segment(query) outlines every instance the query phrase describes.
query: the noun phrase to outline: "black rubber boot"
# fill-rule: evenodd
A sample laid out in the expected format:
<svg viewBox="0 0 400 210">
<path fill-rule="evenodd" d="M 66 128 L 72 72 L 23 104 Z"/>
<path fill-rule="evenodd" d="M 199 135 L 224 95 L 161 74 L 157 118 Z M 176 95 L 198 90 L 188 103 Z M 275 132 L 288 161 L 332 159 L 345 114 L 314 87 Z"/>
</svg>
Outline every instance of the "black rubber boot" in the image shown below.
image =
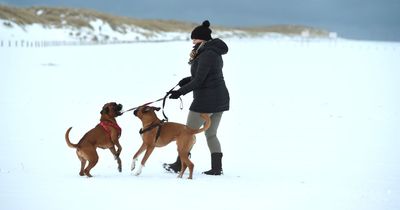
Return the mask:
<svg viewBox="0 0 400 210">
<path fill-rule="evenodd" d="M 212 153 L 211 156 L 211 163 L 212 169 L 208 171 L 203 172 L 203 174 L 210 175 L 221 175 L 223 174 L 222 165 L 222 158 L 223 154 L 221 153 Z"/>
<path fill-rule="evenodd" d="M 181 161 L 179 155 L 176 160 L 176 162 L 170 164 L 164 163 L 163 165 L 164 169 L 170 172 L 177 173 L 181 170 Z"/>
</svg>

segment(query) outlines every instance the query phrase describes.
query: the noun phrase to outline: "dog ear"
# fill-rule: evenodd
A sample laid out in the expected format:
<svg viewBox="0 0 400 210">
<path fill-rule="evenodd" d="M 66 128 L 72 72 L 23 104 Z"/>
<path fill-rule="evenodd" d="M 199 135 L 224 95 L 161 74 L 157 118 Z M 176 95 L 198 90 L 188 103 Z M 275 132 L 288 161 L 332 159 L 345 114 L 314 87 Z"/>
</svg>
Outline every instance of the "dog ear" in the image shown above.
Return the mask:
<svg viewBox="0 0 400 210">
<path fill-rule="evenodd" d="M 108 114 L 109 112 L 109 107 L 105 107 L 101 110 L 100 114 Z"/>
</svg>

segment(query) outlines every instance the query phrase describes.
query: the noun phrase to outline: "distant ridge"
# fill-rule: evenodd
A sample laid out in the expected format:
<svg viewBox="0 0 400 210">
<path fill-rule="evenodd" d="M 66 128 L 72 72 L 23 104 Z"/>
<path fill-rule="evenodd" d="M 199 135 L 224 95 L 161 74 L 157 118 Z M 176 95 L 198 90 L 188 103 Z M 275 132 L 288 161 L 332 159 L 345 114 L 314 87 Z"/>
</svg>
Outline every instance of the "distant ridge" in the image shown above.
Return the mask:
<svg viewBox="0 0 400 210">
<path fill-rule="evenodd" d="M 25 27 L 34 24 L 39 24 L 46 28 L 57 28 L 55 29 L 68 28 L 73 31 L 69 35 L 82 39 L 84 38 L 78 34 L 77 30 L 83 29 L 92 30 L 101 30 L 100 23 L 110 27 L 115 32 L 122 34 L 128 34 L 132 32 L 136 32 L 135 39 L 141 39 L 141 37 L 152 38 L 156 39 L 166 33 L 179 33 L 176 37 L 188 39 L 189 33 L 198 23 L 194 23 L 172 20 L 161 20 L 139 19 L 117 16 L 86 9 L 65 8 L 43 7 L 39 7 L 19 8 L 2 5 L 0 5 L 0 18 L 5 26 L 11 28 L 14 26 Z M 249 28 L 236 28 L 212 25 L 213 31 L 218 37 L 252 37 L 263 36 L 267 34 L 281 34 L 287 36 L 300 36 L 305 34 L 309 37 L 329 37 L 329 32 L 324 30 L 305 26 L 291 25 L 280 25 Z M 92 37 L 85 35 L 85 38 L 95 39 L 97 40 L 102 38 L 97 34 Z M 105 35 L 103 30 L 103 39 L 110 39 L 111 35 Z M 97 24 L 92 24 L 97 21 L 101 22 Z"/>
</svg>

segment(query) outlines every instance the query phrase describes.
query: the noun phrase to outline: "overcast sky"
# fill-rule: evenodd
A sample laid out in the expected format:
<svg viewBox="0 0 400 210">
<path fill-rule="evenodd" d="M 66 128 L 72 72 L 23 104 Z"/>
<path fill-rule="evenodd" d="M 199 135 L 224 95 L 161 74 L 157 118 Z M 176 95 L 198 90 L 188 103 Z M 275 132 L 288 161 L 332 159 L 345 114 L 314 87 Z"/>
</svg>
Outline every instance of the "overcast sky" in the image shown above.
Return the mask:
<svg viewBox="0 0 400 210">
<path fill-rule="evenodd" d="M 243 27 L 248 26 L 263 26 L 279 24 L 298 24 L 326 29 L 327 30 L 337 32 L 341 37 L 361 39 L 384 40 L 400 41 L 400 0 L 195 0 L 83 0 L 0 0 L 0 3 L 13 6 L 48 6 L 82 8 L 87 8 L 122 16 L 126 16 L 145 19 L 170 19 L 200 23 L 205 19 L 209 19 L 212 24 Z"/>
</svg>

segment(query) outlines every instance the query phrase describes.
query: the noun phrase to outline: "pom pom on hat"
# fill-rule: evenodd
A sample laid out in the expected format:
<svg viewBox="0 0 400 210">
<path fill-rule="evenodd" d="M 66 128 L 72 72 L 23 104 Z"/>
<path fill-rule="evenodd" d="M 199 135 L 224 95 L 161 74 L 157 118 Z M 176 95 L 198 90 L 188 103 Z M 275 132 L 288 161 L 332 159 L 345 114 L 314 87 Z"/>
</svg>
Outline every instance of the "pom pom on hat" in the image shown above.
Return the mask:
<svg viewBox="0 0 400 210">
<path fill-rule="evenodd" d="M 198 26 L 192 31 L 191 35 L 191 39 L 198 39 L 207 41 L 213 38 L 211 36 L 212 30 L 208 27 L 210 27 L 210 22 L 208 20 L 204 20 L 206 21 L 203 21 L 202 25 Z"/>
<path fill-rule="evenodd" d="M 202 26 L 209 27 L 210 27 L 210 22 L 208 20 L 204 20 L 206 21 L 203 21 Z"/>
</svg>

